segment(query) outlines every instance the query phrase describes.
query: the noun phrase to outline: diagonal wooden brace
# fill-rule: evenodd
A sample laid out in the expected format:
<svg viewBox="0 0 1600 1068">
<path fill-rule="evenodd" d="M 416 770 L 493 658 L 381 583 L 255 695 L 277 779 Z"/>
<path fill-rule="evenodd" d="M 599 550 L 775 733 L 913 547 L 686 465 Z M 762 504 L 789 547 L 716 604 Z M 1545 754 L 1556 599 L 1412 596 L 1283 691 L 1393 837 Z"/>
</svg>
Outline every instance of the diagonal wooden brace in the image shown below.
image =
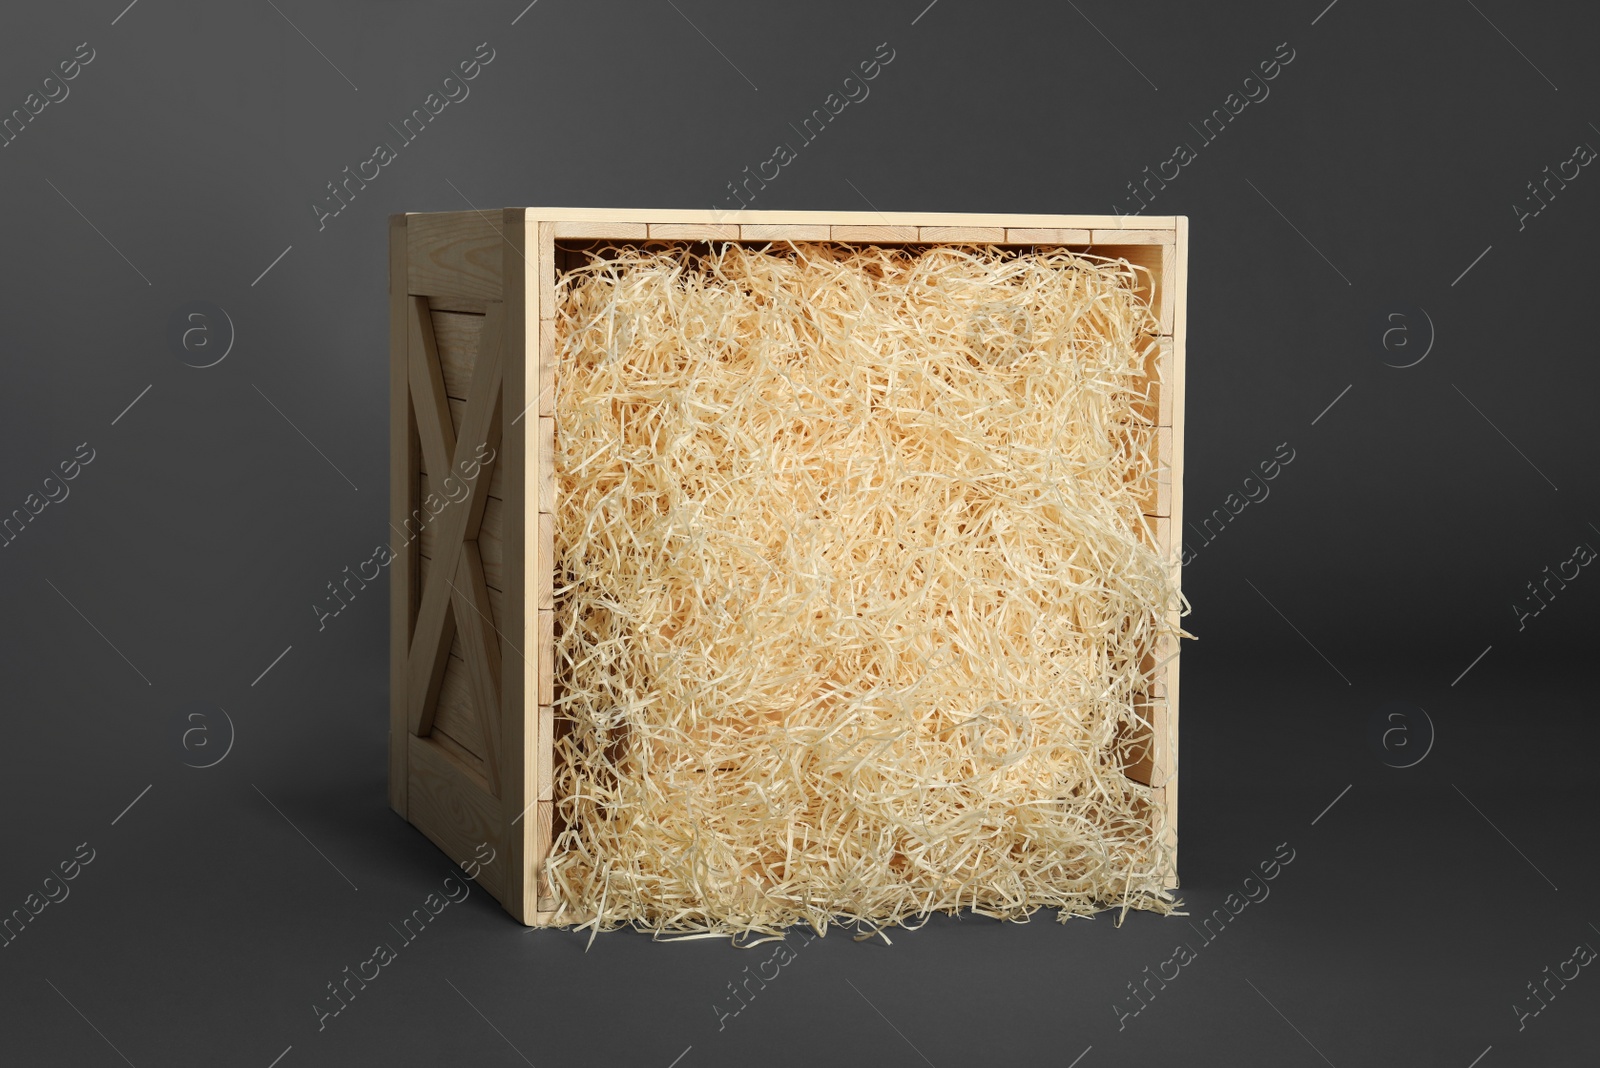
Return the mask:
<svg viewBox="0 0 1600 1068">
<path fill-rule="evenodd" d="M 482 586 L 481 560 L 474 569 L 468 564 L 464 599 L 478 602 L 451 609 L 466 543 L 471 543 L 470 561 L 478 561 L 476 539 L 486 500 L 492 464 L 497 457 L 503 373 L 504 304 L 489 301 L 460 431 L 452 435 L 449 411 L 425 298 L 413 298 L 410 381 L 424 458 L 437 483 L 449 489 L 448 479 L 465 486 L 465 496 L 453 501 L 429 521 L 437 524 L 437 549 L 421 597 L 407 664 L 409 733 L 420 736 L 429 734 L 448 655 L 458 624 L 463 624 L 463 637 L 493 646 L 492 628 L 475 627 L 464 618 L 472 607 L 488 608 L 487 594 L 477 595 Z M 480 649 L 466 651 L 476 680 L 483 680 L 482 668 L 498 664 L 498 648 Z M 498 690 L 495 686 L 495 715 L 498 720 Z"/>
</svg>

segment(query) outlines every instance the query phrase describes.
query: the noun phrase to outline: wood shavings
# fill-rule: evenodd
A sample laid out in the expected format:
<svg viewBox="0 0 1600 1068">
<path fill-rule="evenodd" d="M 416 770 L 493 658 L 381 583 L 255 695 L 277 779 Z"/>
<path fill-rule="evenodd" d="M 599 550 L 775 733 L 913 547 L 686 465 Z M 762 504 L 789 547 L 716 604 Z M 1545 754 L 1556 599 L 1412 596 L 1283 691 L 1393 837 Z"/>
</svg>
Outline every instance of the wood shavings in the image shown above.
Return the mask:
<svg viewBox="0 0 1600 1068">
<path fill-rule="evenodd" d="M 564 276 L 557 291 L 556 838 L 547 869 L 563 923 L 600 930 L 629 925 L 659 933 L 772 934 L 794 924 L 852 923 L 868 932 L 958 908 L 1009 920 L 1054 907 L 1063 919 L 1117 906 L 1171 911 L 1162 881 L 1170 866 L 1159 792 L 1125 777 L 1144 657 L 1160 638 L 1178 639 L 1167 611 L 1185 607 L 1139 513 L 1156 477 L 1155 429 L 1134 416 L 1146 386 L 1141 337 L 1158 332 L 1130 265 L 1061 250 L 794 245 L 754 248 L 732 244 L 614 249 Z"/>
</svg>

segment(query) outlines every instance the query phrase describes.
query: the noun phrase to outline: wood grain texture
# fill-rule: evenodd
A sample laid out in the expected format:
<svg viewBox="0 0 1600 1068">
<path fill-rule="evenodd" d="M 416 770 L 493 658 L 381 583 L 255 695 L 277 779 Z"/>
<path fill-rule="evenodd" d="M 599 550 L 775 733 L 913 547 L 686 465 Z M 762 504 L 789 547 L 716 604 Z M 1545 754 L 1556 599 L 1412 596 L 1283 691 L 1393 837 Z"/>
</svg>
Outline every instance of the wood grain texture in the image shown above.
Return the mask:
<svg viewBox="0 0 1600 1068">
<path fill-rule="evenodd" d="M 505 570 L 505 556 L 506 504 L 499 498 L 487 495 L 476 541 L 486 583 L 491 590 L 504 591 L 508 586 Z M 416 542 L 422 560 L 431 562 L 438 554 L 437 524 L 431 523 L 424 526 Z M 496 616 L 496 626 L 501 624 L 500 618 Z M 424 486 L 431 486 L 431 482 L 424 482 Z"/>
<path fill-rule="evenodd" d="M 489 796 L 489 785 L 484 773 L 482 758 L 456 739 L 455 735 L 441 728 L 436 714 L 435 723 L 427 739 L 435 744 L 443 755 L 449 758 L 474 786 L 485 796 Z M 450 691 L 452 668 L 458 668 L 462 673 L 459 681 L 463 692 L 467 692 L 464 662 L 452 658 L 446 670 L 447 685 L 441 692 L 441 708 L 446 694 Z M 471 715 L 470 704 L 465 714 Z"/>
<path fill-rule="evenodd" d="M 538 545 L 537 604 L 539 611 L 553 610 L 554 517 L 548 513 L 538 513 Z"/>
<path fill-rule="evenodd" d="M 737 240 L 741 237 L 739 224 L 650 223 L 649 228 L 649 237 L 653 240 L 681 240 L 692 241 Z"/>
<path fill-rule="evenodd" d="M 483 517 L 478 532 L 477 545 L 486 585 L 497 591 L 504 591 L 509 587 L 505 570 L 505 554 L 506 507 L 503 501 L 492 496 L 487 498 Z M 497 611 L 495 618 L 496 627 L 503 626 L 504 621 Z"/>
<path fill-rule="evenodd" d="M 452 597 L 450 581 L 465 540 L 476 536 L 485 504 L 481 473 L 476 480 L 462 479 L 464 499 L 444 509 L 431 521 L 437 525 L 437 554 L 421 594 L 409 668 L 410 720 L 413 734 L 426 735 L 443 670 L 443 661 L 458 621 L 449 608 Z M 474 369 L 471 392 L 458 439 L 452 445 L 451 459 L 438 469 L 429 458 L 430 470 L 462 471 L 478 459 L 480 446 L 491 441 L 498 422 L 503 366 L 503 304 L 495 304 L 486 317 L 485 344 Z M 413 388 L 429 376 L 412 374 Z M 435 427 L 441 439 L 447 432 Z M 427 454 L 427 435 L 422 436 Z"/>
<path fill-rule="evenodd" d="M 550 801 L 537 801 L 535 808 L 533 827 L 534 834 L 533 867 L 536 878 L 536 911 L 548 913 L 558 908 L 559 903 L 552 892 L 546 875 L 545 864 L 550 852 L 553 838 L 553 826 L 554 804 Z"/>
<path fill-rule="evenodd" d="M 505 413 L 526 390 L 521 348 L 514 369 L 508 369 L 507 351 L 526 337 L 522 324 L 512 320 L 526 305 L 519 295 L 511 308 L 498 291 L 514 250 L 499 236 L 504 225 L 521 226 L 521 211 L 490 216 L 460 213 L 433 219 L 405 247 L 431 249 L 426 270 L 406 270 L 406 288 L 428 287 L 405 300 L 405 378 L 419 430 L 414 455 L 406 462 L 407 511 L 393 510 L 417 564 L 416 622 L 394 691 L 407 728 L 404 768 L 408 818 L 457 861 L 477 856 L 481 844 L 495 849 L 495 860 L 481 870 L 477 881 L 519 919 L 529 913 L 522 870 L 528 850 L 519 847 L 506 807 L 520 811 L 527 773 L 517 721 L 521 717 L 522 675 L 504 662 L 521 637 L 508 622 L 508 594 L 488 585 L 518 581 L 505 552 L 512 537 L 523 537 L 512 518 L 523 502 L 518 438 Z"/>
<path fill-rule="evenodd" d="M 536 754 L 535 758 L 538 771 L 538 781 L 537 794 L 539 801 L 546 802 L 553 800 L 553 781 L 554 711 L 549 705 L 541 705 L 538 710 L 538 724 Z"/>
<path fill-rule="evenodd" d="M 539 324 L 537 359 L 537 416 L 550 418 L 555 416 L 557 368 L 555 321 L 546 317 Z"/>
<path fill-rule="evenodd" d="M 470 387 L 472 369 L 475 365 L 484 316 L 479 315 L 432 310 L 430 306 L 434 337 L 446 396 L 451 399 L 465 401 Z"/>
<path fill-rule="evenodd" d="M 482 329 L 482 359 L 475 363 L 464 412 L 457 424 L 460 435 L 457 441 L 452 474 L 471 485 L 471 495 L 464 503 L 468 516 L 461 530 L 461 538 L 469 541 L 477 538 L 488 497 L 488 488 L 494 484 L 493 470 L 503 450 L 501 427 L 500 394 L 503 387 L 505 315 L 504 304 L 492 303 Z M 474 470 L 476 464 L 477 476 L 469 480 L 465 474 Z"/>
<path fill-rule="evenodd" d="M 1176 236 L 1176 229 L 1109 229 L 1102 228 L 1092 231 L 1094 244 L 1116 244 L 1121 245 L 1144 244 L 1156 245 L 1163 244 L 1174 244 Z"/>
<path fill-rule="evenodd" d="M 428 308 L 435 312 L 442 311 L 481 315 L 486 311 L 487 301 L 479 298 L 440 296 L 427 296 Z"/>
<path fill-rule="evenodd" d="M 407 224 L 408 292 L 420 296 L 469 298 L 499 301 L 502 297 L 502 236 L 496 226 L 482 213 L 470 211 L 408 215 Z"/>
<path fill-rule="evenodd" d="M 1167 695 L 1163 704 L 1158 708 L 1154 724 L 1154 734 L 1157 744 L 1154 760 L 1155 765 L 1153 785 L 1159 785 L 1162 791 L 1168 822 L 1167 839 L 1172 859 L 1172 868 L 1166 886 L 1175 889 L 1181 885 L 1179 870 L 1179 741 L 1178 718 L 1179 696 L 1179 659 L 1175 658 L 1168 663 L 1166 674 Z"/>
<path fill-rule="evenodd" d="M 458 555 L 456 574 L 451 584 L 452 598 L 451 605 L 457 624 L 457 639 L 467 666 L 482 745 L 482 754 L 489 793 L 499 797 L 500 764 L 498 756 L 500 727 L 501 691 L 499 644 L 492 617 L 492 609 L 475 541 L 466 542 Z"/>
<path fill-rule="evenodd" d="M 403 539 L 405 519 L 416 509 L 418 486 L 416 476 L 420 447 L 411 408 L 409 350 L 411 302 L 407 292 L 406 240 L 406 215 L 392 215 L 389 220 L 390 443 L 389 514 L 394 557 L 390 565 L 390 695 L 388 794 L 390 806 L 403 817 L 407 816 L 408 775 L 407 771 L 408 733 L 406 674 L 412 627 L 416 610 L 416 548 Z"/>
<path fill-rule="evenodd" d="M 554 611 L 542 610 L 539 613 L 539 630 L 537 639 L 539 683 L 538 701 L 542 705 L 548 705 L 554 702 Z"/>
<path fill-rule="evenodd" d="M 1006 239 L 1006 228 L 999 226 L 918 226 L 918 239 L 923 242 L 940 243 L 966 243 L 995 244 L 1004 243 Z"/>
<path fill-rule="evenodd" d="M 739 227 L 741 239 L 749 241 L 828 241 L 831 237 L 831 227 L 826 224 L 744 224 Z"/>
<path fill-rule="evenodd" d="M 455 446 L 454 424 L 451 416 L 434 334 L 431 314 L 422 300 L 414 297 L 410 300 L 410 327 L 409 350 L 410 386 L 423 460 L 429 470 L 437 472 L 449 471 Z"/>
<path fill-rule="evenodd" d="M 1165 332 L 1170 335 L 1173 328 L 1175 311 L 1175 300 L 1177 288 L 1174 282 L 1176 255 L 1176 248 L 1174 243 L 1164 243 L 1159 246 L 1161 251 L 1161 283 L 1156 295 L 1158 318 L 1164 324 Z"/>
<path fill-rule="evenodd" d="M 1172 303 L 1171 384 L 1170 394 L 1172 434 L 1171 538 L 1167 548 L 1169 565 L 1175 583 L 1181 583 L 1182 538 L 1184 506 L 1183 491 L 1186 385 L 1187 283 L 1189 248 L 1189 219 L 1181 216 L 1174 219 L 1175 239 L 1170 260 L 1170 277 L 1166 280 Z M 1160 726 L 1167 742 L 1166 748 L 1158 753 L 1158 773 L 1161 777 L 1169 822 L 1169 844 L 1175 861 L 1170 887 L 1180 886 L 1177 864 L 1178 846 L 1180 765 L 1179 756 L 1179 680 L 1181 656 L 1174 656 L 1168 663 L 1165 678 L 1167 703 Z M 1182 622 L 1175 609 L 1169 618 L 1174 626 Z"/>
<path fill-rule="evenodd" d="M 538 420 L 539 436 L 538 500 L 538 510 L 543 513 L 555 513 L 555 474 L 554 469 L 555 421 L 553 417 L 542 417 Z"/>
<path fill-rule="evenodd" d="M 553 238 L 557 240 L 565 238 L 577 239 L 630 240 L 642 240 L 648 237 L 648 223 L 561 221 L 553 223 Z"/>
<path fill-rule="evenodd" d="M 848 225 L 832 225 L 831 230 L 831 239 L 837 241 L 900 243 L 918 241 L 919 228 L 915 225 L 869 224 L 852 224 Z"/>
<path fill-rule="evenodd" d="M 1092 231 L 1085 228 L 1057 227 L 1007 227 L 1005 231 L 1005 242 L 1009 244 L 1066 245 L 1084 246 L 1092 243 Z"/>
<path fill-rule="evenodd" d="M 537 274 L 537 317 L 541 319 L 553 319 L 556 311 L 554 289 L 557 268 L 554 245 L 554 224 L 549 222 L 538 222 L 535 254 L 531 261 Z"/>
<path fill-rule="evenodd" d="M 500 588 L 488 584 L 489 572 L 485 565 L 485 584 L 490 610 L 489 614 L 502 647 L 502 662 L 508 655 L 515 659 L 521 657 L 521 650 L 509 648 L 506 641 L 503 621 L 509 618 L 507 604 L 508 593 Z M 434 562 L 429 556 L 418 554 L 418 575 L 420 583 L 425 587 Z M 481 561 L 482 557 L 483 538 L 478 541 Z"/>
<path fill-rule="evenodd" d="M 488 843 L 496 852 L 496 860 L 484 866 L 476 881 L 504 904 L 508 875 L 499 807 L 443 749 L 429 738 L 409 738 L 408 766 L 411 821 L 457 863 L 476 855 L 479 844 Z"/>
<path fill-rule="evenodd" d="M 477 713 L 471 679 L 471 670 L 465 660 L 458 634 L 453 642 L 444 675 L 429 737 L 447 736 L 460 750 L 455 756 L 481 779 L 484 789 L 488 789 L 488 779 L 482 761 L 485 748 L 481 720 Z"/>
<path fill-rule="evenodd" d="M 432 331 L 432 316 L 420 298 L 408 297 L 408 357 L 411 403 L 420 446 L 420 456 L 434 471 L 449 471 L 455 446 L 452 423 Z M 430 587 L 419 583 L 418 602 L 406 667 L 407 733 L 423 737 L 430 732 L 449 649 L 454 637 L 454 619 L 438 596 L 430 601 L 422 592 Z M 423 512 L 427 514 L 430 497 L 423 496 Z M 438 522 L 438 517 L 425 519 L 427 526 Z"/>
<path fill-rule="evenodd" d="M 504 712 L 501 723 L 503 760 L 501 820 L 506 829 L 506 842 L 512 881 L 504 905 L 523 924 L 537 924 L 536 888 L 530 872 L 535 835 L 523 815 L 537 798 L 536 764 L 528 758 L 529 748 L 537 745 L 537 722 L 529 706 L 536 706 L 538 682 L 535 656 L 529 655 L 529 643 L 535 638 L 537 609 L 526 588 L 530 567 L 529 478 L 537 469 L 537 442 L 530 405 L 537 405 L 540 282 L 537 270 L 542 230 L 535 214 L 507 208 L 505 262 L 507 322 L 505 375 L 502 412 L 504 450 L 505 498 L 503 562 L 504 606 L 496 612 L 502 628 L 502 665 Z M 548 250 L 553 256 L 553 225 Z"/>
<path fill-rule="evenodd" d="M 503 474 L 504 464 L 498 459 L 475 480 L 481 484 L 486 475 L 489 496 L 503 501 L 507 499 L 507 491 Z M 467 401 L 447 397 L 447 403 L 451 416 L 451 427 L 458 428 L 463 425 L 467 409 Z M 424 458 L 421 464 L 422 473 L 431 475 L 432 471 Z M 462 479 L 458 468 L 453 474 L 458 481 Z M 442 487 L 435 485 L 433 490 L 442 492 Z M 458 494 L 459 490 L 451 490 Z"/>
</svg>

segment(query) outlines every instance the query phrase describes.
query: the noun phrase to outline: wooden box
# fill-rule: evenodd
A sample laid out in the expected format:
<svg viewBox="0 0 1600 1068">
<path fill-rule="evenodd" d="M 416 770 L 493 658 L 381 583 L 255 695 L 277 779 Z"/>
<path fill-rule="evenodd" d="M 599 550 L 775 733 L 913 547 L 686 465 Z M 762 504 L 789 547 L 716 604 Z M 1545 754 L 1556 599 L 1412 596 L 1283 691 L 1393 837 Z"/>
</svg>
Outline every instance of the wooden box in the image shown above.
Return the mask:
<svg viewBox="0 0 1600 1068">
<path fill-rule="evenodd" d="M 573 246 L 595 242 L 806 241 L 1066 246 L 1126 260 L 1148 270 L 1152 283 L 1145 294 L 1161 326 L 1148 351 L 1164 364 L 1148 415 L 1156 424 L 1165 478 L 1145 509 L 1176 582 L 1182 515 L 1187 218 L 1169 217 L 958 215 L 930 213 L 738 212 L 516 208 L 393 216 L 390 223 L 391 438 L 391 656 L 390 803 L 526 925 L 547 924 L 558 906 L 540 874 L 552 836 L 553 641 L 552 584 L 554 397 L 554 286 Z M 1176 649 L 1153 653 L 1148 717 L 1155 727 L 1130 775 L 1163 791 L 1176 848 L 1178 667 Z"/>
</svg>

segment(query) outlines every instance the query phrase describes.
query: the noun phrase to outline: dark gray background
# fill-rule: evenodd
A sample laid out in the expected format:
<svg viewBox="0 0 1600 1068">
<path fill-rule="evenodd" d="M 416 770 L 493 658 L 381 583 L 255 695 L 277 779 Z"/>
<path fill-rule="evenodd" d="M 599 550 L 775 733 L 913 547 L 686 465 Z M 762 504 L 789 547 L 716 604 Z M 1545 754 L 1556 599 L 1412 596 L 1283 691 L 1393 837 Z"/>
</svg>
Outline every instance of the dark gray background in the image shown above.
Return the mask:
<svg viewBox="0 0 1600 1068">
<path fill-rule="evenodd" d="M 1599 978 L 1582 973 L 1518 1027 L 1530 983 L 1600 937 L 1585 891 L 1595 877 L 1592 643 L 1600 579 L 1586 569 L 1520 630 L 1512 606 L 1583 540 L 1600 547 L 1594 457 L 1593 248 L 1600 178 L 1585 171 L 1518 229 L 1527 184 L 1600 137 L 1592 13 L 1495 1 L 989 5 L 963 0 L 755 7 L 701 0 L 619 3 L 193 3 L 113 1 L 11 7 L 0 26 L 0 115 L 87 40 L 96 57 L 0 156 L 4 205 L 0 513 L 10 514 L 84 441 L 95 459 L 0 555 L 5 674 L 0 914 L 10 914 L 84 841 L 96 857 L 0 956 L 0 1061 L 68 1065 L 629 1064 L 989 1064 L 1573 1065 L 1593 1063 Z M 1197 522 L 1286 441 L 1296 458 L 1184 571 L 1196 641 L 1183 654 L 1183 898 L 1205 915 L 1284 842 L 1296 859 L 1210 946 L 1181 917 L 1005 924 L 944 917 L 883 942 L 814 941 L 721 1030 L 714 1004 L 770 949 L 522 930 L 482 892 L 447 910 L 321 1033 L 311 1005 L 452 871 L 450 860 L 385 807 L 387 593 L 375 587 L 319 632 L 312 604 L 387 537 L 386 215 L 529 204 L 708 208 L 884 40 L 896 58 L 754 207 L 1100 213 L 1183 141 L 1199 153 L 1149 209 L 1192 219 L 1186 502 Z M 484 41 L 496 57 L 455 104 L 320 233 L 310 205 Z M 221 305 L 237 330 L 228 359 L 205 370 L 184 365 L 167 342 L 168 317 L 192 299 Z M 1283 43 L 1296 57 L 1211 145 L 1191 131 Z M 1120 1031 L 1115 1004 L 1181 940 L 1199 957 Z M 1420 347 L 1429 328 L 1432 352 L 1412 368 L 1380 343 L 1395 311 Z"/>
</svg>

